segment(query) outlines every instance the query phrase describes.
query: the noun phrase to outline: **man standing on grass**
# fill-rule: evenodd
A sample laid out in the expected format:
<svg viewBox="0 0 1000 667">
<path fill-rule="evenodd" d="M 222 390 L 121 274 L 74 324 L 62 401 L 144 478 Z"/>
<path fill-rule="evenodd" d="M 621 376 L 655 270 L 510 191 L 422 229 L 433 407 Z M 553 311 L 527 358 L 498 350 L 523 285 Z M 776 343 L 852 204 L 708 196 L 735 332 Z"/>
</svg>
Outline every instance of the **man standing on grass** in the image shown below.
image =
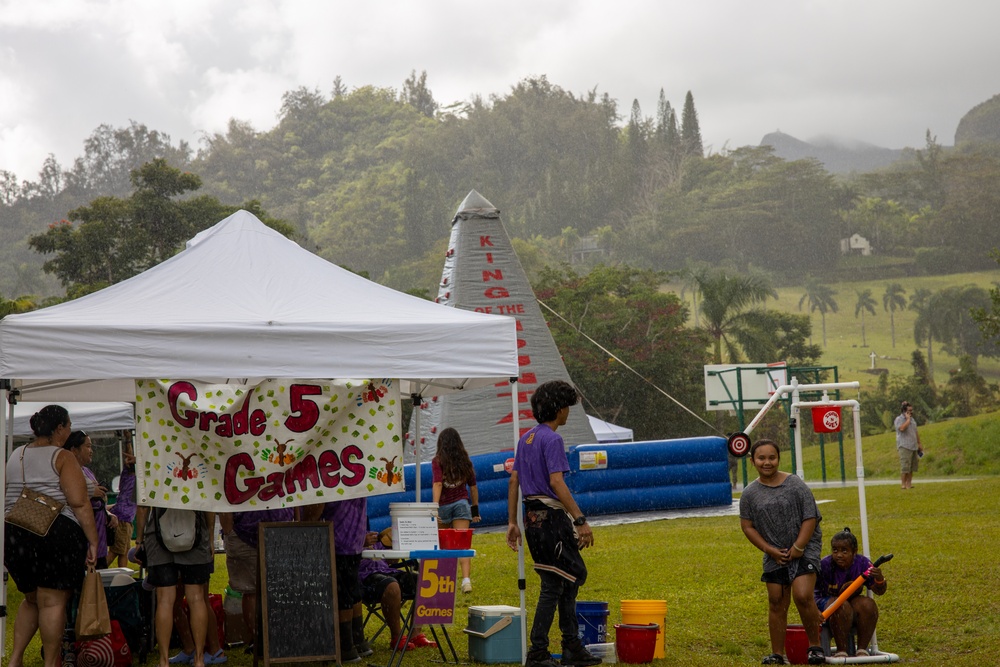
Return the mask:
<svg viewBox="0 0 1000 667">
<path fill-rule="evenodd" d="M 516 551 L 522 539 L 517 521 L 519 487 L 524 497 L 525 519 L 525 538 L 542 584 L 530 634 L 530 647 L 527 654 L 526 667 L 558 667 L 549 650 L 549 632 L 557 609 L 562 640 L 562 665 L 574 667 L 590 667 L 602 661 L 585 649 L 580 639 L 576 603 L 579 588 L 586 581 L 587 569 L 580 551 L 594 544 L 593 533 L 564 480 L 564 473 L 570 470 L 562 437 L 556 433 L 558 427 L 566 424 L 570 407 L 577 403 L 578 395 L 574 386 L 562 381 L 552 381 L 541 384 L 531 397 L 532 413 L 538 424 L 521 438 L 518 444 L 508 490 L 508 517 L 507 544 Z"/>
<path fill-rule="evenodd" d="M 901 414 L 894 419 L 894 429 L 896 433 L 896 442 L 901 468 L 901 481 L 902 489 L 912 489 L 912 474 L 917 471 L 919 458 L 923 456 L 923 451 L 913 413 L 913 405 L 903 400 L 901 407 Z"/>
</svg>

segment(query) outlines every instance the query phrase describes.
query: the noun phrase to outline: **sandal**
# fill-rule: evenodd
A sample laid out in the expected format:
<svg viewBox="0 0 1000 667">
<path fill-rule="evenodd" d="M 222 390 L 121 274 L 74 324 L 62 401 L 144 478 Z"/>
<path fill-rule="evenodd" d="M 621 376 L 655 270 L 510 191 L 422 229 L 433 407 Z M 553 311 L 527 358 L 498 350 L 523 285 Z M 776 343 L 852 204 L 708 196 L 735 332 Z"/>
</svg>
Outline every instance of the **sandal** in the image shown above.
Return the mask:
<svg viewBox="0 0 1000 667">
<path fill-rule="evenodd" d="M 846 651 L 838 650 L 837 652 L 833 654 L 832 658 L 845 658 L 849 657 L 847 652 Z"/>
<path fill-rule="evenodd" d="M 773 664 L 780 665 L 785 664 L 785 660 L 781 654 L 774 653 L 767 656 L 762 659 L 762 664 L 769 665 Z"/>
<path fill-rule="evenodd" d="M 825 664 L 826 658 L 822 647 L 818 646 L 811 646 L 808 648 L 807 659 L 808 664 Z"/>
<path fill-rule="evenodd" d="M 868 650 L 862 648 L 857 650 L 855 655 L 857 656 L 855 657 L 868 657 L 870 654 Z"/>
</svg>

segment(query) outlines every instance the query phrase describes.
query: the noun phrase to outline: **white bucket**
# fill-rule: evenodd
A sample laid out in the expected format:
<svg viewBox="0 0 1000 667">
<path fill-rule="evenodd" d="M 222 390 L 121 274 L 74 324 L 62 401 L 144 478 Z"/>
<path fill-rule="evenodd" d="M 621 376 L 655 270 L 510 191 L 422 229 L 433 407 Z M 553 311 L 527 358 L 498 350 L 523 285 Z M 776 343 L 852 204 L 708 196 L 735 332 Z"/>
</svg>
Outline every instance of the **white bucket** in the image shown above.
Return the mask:
<svg viewBox="0 0 1000 667">
<path fill-rule="evenodd" d="M 437 513 L 438 509 L 438 503 L 390 503 L 389 507 L 392 524 L 392 549 L 397 550 L 416 550 L 420 549 L 435 550 L 439 548 Z"/>
</svg>

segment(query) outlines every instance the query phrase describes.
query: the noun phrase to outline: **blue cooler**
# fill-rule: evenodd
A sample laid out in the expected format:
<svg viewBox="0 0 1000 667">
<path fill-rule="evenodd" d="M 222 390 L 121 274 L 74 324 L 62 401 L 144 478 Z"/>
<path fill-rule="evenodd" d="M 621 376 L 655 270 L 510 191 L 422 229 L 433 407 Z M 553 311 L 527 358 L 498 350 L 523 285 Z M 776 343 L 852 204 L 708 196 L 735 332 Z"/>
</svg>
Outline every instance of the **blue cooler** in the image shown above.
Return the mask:
<svg viewBox="0 0 1000 667">
<path fill-rule="evenodd" d="M 468 627 L 463 631 L 469 635 L 469 656 L 472 661 L 484 663 L 521 663 L 521 613 L 519 608 L 505 605 L 489 605 L 485 606 L 469 606 Z"/>
</svg>

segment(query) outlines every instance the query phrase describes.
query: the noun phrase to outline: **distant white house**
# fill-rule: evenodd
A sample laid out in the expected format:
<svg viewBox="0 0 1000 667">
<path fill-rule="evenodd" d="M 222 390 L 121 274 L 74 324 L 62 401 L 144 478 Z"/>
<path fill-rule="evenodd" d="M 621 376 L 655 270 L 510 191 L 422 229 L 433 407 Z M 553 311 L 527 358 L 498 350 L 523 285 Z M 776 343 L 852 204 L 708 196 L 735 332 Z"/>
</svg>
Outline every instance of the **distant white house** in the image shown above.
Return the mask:
<svg viewBox="0 0 1000 667">
<path fill-rule="evenodd" d="M 860 254 L 864 256 L 870 256 L 872 252 L 871 244 L 868 240 L 856 232 L 847 239 L 841 239 L 840 243 L 841 247 L 841 253 L 846 255 L 851 253 Z"/>
<path fill-rule="evenodd" d="M 608 253 L 606 249 L 600 246 L 596 235 L 589 235 L 580 238 L 572 252 L 571 263 L 580 263 L 606 257 Z"/>
</svg>

